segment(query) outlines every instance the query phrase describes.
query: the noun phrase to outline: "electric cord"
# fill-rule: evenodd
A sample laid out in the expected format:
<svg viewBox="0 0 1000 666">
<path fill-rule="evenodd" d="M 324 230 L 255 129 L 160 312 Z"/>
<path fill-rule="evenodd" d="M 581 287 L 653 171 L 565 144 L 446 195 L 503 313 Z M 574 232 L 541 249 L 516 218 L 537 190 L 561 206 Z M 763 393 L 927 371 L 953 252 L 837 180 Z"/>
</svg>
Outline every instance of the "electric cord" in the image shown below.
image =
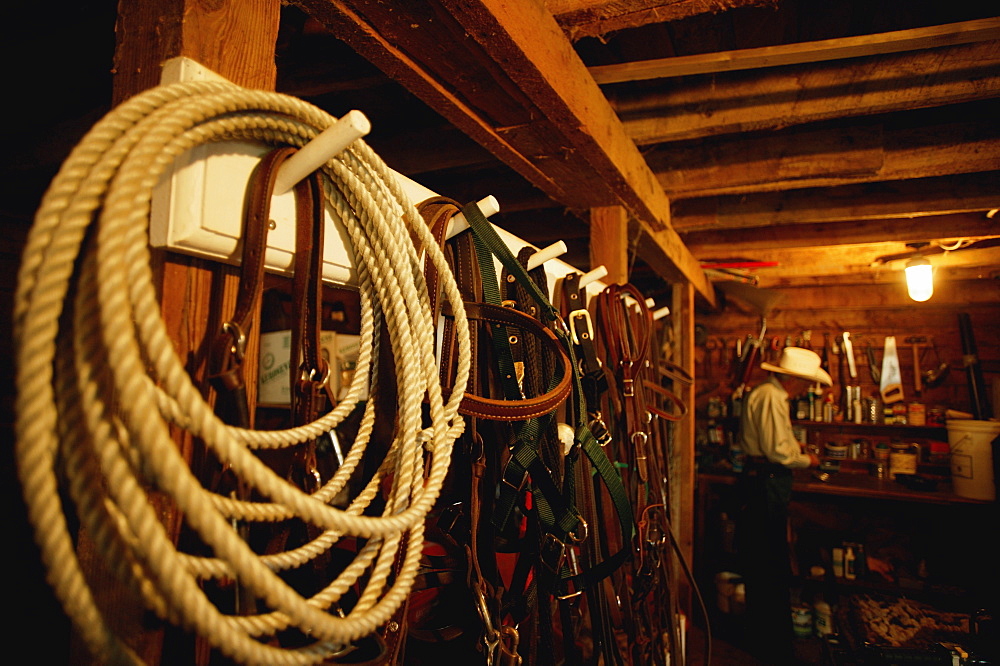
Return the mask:
<svg viewBox="0 0 1000 666">
<path fill-rule="evenodd" d="M 102 614 L 78 559 L 67 513 L 73 511 L 112 573 L 135 590 L 155 614 L 202 637 L 227 656 L 242 663 L 293 664 L 318 663 L 378 629 L 398 610 L 412 588 L 422 547 L 424 519 L 437 498 L 448 468 L 453 444 L 465 426 L 458 410 L 470 367 L 468 328 L 461 297 L 443 255 L 388 167 L 360 139 L 321 168 L 327 205 L 350 236 L 361 296 L 361 346 L 356 373 L 345 397 L 333 410 L 312 423 L 286 430 L 254 431 L 222 424 L 192 381 L 167 334 L 150 267 L 148 228 L 153 187 L 179 154 L 195 146 L 217 141 L 250 141 L 272 146 L 302 146 L 337 119 L 300 99 L 220 82 L 195 82 L 156 87 L 125 102 L 96 124 L 67 158 L 42 199 L 23 254 L 15 300 L 16 454 L 20 482 L 50 584 L 87 647 L 105 663 L 137 663 L 138 657 Z M 268 467 L 253 451 L 294 446 L 330 432 L 353 411 L 366 388 L 368 395 L 357 437 L 339 470 L 313 495 L 300 491 Z M 443 293 L 456 316 L 459 350 L 458 375 L 449 395 L 443 396 L 434 355 L 434 328 L 420 256 L 411 234 L 439 271 Z M 330 505 L 364 458 L 379 410 L 378 383 L 396 381 L 395 429 L 390 448 L 370 483 L 342 510 Z M 208 491 L 193 474 L 170 434 L 178 427 L 203 440 L 222 463 L 266 501 L 239 501 Z M 305 599 L 279 577 L 278 572 L 306 564 L 348 536 L 367 540 L 355 557 L 316 594 Z M 303 546 L 271 555 L 258 555 L 238 536 L 233 522 L 297 520 L 320 529 L 321 535 Z M 235 580 L 271 610 L 257 615 L 239 616 L 221 612 L 206 596 L 201 582 L 212 577 Z M 179 551 L 158 517 L 152 496 L 170 503 L 215 556 L 205 557 Z M 314 640 L 304 647 L 282 648 L 267 639 L 292 625 Z M 379 377 L 376 368 L 383 323 L 395 363 L 395 377 Z M 352 586 L 361 588 L 356 602 L 346 611 L 337 603 Z M 389 488 L 381 516 L 367 510 L 384 486 Z"/>
</svg>

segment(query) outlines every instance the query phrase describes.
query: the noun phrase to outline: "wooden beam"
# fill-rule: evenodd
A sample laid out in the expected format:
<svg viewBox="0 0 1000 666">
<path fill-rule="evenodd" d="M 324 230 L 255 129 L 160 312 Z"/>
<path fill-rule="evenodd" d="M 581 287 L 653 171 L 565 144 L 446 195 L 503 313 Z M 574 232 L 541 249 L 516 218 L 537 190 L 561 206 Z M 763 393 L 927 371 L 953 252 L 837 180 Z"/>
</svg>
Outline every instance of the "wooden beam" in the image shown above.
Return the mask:
<svg viewBox="0 0 1000 666">
<path fill-rule="evenodd" d="M 542 5 L 529 1 L 480 0 L 472 3 L 449 0 L 409 4 L 405 13 L 374 0 L 295 0 L 299 6 L 550 197 L 568 207 L 624 205 L 645 229 L 659 234 L 660 269 L 667 278 L 691 282 L 702 296 L 711 301 L 715 296 L 700 268 L 669 226 L 669 199 L 550 13 Z"/>
<path fill-rule="evenodd" d="M 273 90 L 276 77 L 274 54 L 280 16 L 279 0 L 227 0 L 209 3 L 192 0 L 120 0 L 114 66 L 114 101 L 118 103 L 159 83 L 162 62 L 176 56 L 188 56 L 242 86 Z M 158 251 L 153 253 L 153 268 L 161 283 L 163 319 L 180 358 L 188 359 L 188 370 L 196 383 L 205 381 L 205 339 L 215 316 L 234 303 L 238 280 L 237 269 L 194 258 Z M 108 613 L 108 622 L 128 640 L 144 664 L 160 664 L 167 629 L 148 622 L 145 605 L 135 592 L 122 584 L 95 555 L 89 536 L 81 532 L 78 548 L 99 603 Z M 168 531 L 177 539 L 181 529 L 182 517 L 173 505 L 153 492 L 151 496 Z M 247 347 L 248 389 L 251 405 L 256 396 L 256 337 L 260 332 L 255 329 Z M 175 658 L 194 663 L 193 647 L 188 638 L 173 634 L 169 639 Z M 179 449 L 189 458 L 193 447 L 190 434 L 174 435 Z"/>
<path fill-rule="evenodd" d="M 596 66 L 588 68 L 597 84 L 606 84 L 782 66 L 896 53 L 1000 39 L 1000 18 L 993 17 L 963 22 L 905 30 L 850 37 L 764 47 Z"/>
<path fill-rule="evenodd" d="M 907 217 L 989 210 L 1000 207 L 1000 170 L 981 173 L 823 188 L 809 188 L 778 193 L 774 192 L 676 200 L 673 205 L 674 226 L 683 234 L 694 231 L 742 228 L 756 228 L 778 225 Z"/>
<path fill-rule="evenodd" d="M 566 32 L 569 38 L 574 41 L 587 37 L 598 37 L 608 33 L 655 23 L 672 22 L 705 14 L 714 14 L 742 7 L 761 6 L 775 6 L 778 0 L 635 0 L 628 2 L 609 2 L 605 0 L 546 0 L 546 5 Z"/>
<path fill-rule="evenodd" d="M 923 108 L 1000 97 L 1000 40 L 901 54 L 852 59 L 842 62 L 787 67 L 760 72 L 733 72 L 693 78 L 655 92 L 646 90 L 632 97 L 613 91 L 607 93 L 628 134 L 640 145 L 760 130 L 773 130 L 797 124 Z"/>
<path fill-rule="evenodd" d="M 671 515 L 677 517 L 674 522 L 677 533 L 678 545 L 686 561 L 693 562 L 695 546 L 695 517 L 696 429 L 696 387 L 694 383 L 688 384 L 676 383 L 673 388 L 689 408 L 689 415 L 675 424 L 675 440 L 670 461 Z M 683 368 L 691 377 L 695 377 L 695 294 L 689 285 L 677 285 L 672 288 L 671 301 L 671 317 L 662 324 L 672 328 L 673 356 L 667 359 Z M 692 601 L 690 585 L 681 585 L 680 607 L 690 618 Z"/>
<path fill-rule="evenodd" d="M 1000 105 L 992 101 L 964 107 L 953 114 L 954 118 L 942 119 L 944 109 L 893 115 L 884 122 L 864 122 L 853 128 L 797 127 L 775 133 L 719 138 L 660 145 L 645 153 L 649 163 L 669 196 L 742 194 L 800 188 L 912 179 L 963 173 L 1000 170 L 1000 126 L 996 121 Z"/>
<path fill-rule="evenodd" d="M 608 271 L 605 283 L 622 285 L 629 282 L 628 214 L 626 210 L 618 205 L 591 209 L 590 216 L 590 262 L 592 267 L 603 265 Z"/>
<path fill-rule="evenodd" d="M 729 251 L 736 253 L 760 250 L 805 247 L 821 247 L 845 244 L 861 244 L 894 241 L 902 243 L 962 237 L 985 237 L 1000 234 L 1000 220 L 989 219 L 983 211 L 911 218 L 888 218 L 875 223 L 869 220 L 777 225 L 753 228 L 697 231 L 681 235 L 685 243 L 695 256 L 701 257 L 722 247 Z"/>
<path fill-rule="evenodd" d="M 877 260 L 884 256 L 905 253 L 908 249 L 904 243 L 880 243 L 860 245 L 841 245 L 818 248 L 792 248 L 788 249 L 756 250 L 751 254 L 727 252 L 725 247 L 720 247 L 721 256 L 712 258 L 734 258 L 749 259 L 777 265 L 754 270 L 759 279 L 759 286 L 768 287 L 786 280 L 796 284 L 807 284 L 811 281 L 827 283 L 831 276 L 847 278 L 857 284 L 871 283 L 877 276 L 894 274 L 901 271 L 905 262 L 901 260 L 891 264 L 877 265 Z M 1000 248 L 989 247 L 982 249 L 968 249 L 929 257 L 936 268 L 979 268 L 987 272 L 1000 264 Z"/>
<path fill-rule="evenodd" d="M 159 84 L 162 63 L 172 57 L 185 56 L 193 59 L 233 82 L 247 87 L 274 90 L 276 78 L 274 56 L 279 17 L 277 0 L 250 0 L 238 3 L 228 0 L 212 3 L 205 3 L 177 0 L 156 0 L 149 2 L 122 0 L 119 4 L 119 19 L 116 31 L 118 39 L 114 61 L 114 100 L 116 104 L 140 91 Z"/>
</svg>

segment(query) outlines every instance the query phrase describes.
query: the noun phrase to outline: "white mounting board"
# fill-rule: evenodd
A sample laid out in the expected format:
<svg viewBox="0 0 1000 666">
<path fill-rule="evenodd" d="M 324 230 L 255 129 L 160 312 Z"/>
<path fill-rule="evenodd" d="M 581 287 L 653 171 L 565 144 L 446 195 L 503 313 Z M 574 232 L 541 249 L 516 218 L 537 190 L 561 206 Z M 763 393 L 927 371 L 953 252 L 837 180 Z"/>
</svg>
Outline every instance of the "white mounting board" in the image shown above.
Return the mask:
<svg viewBox="0 0 1000 666">
<path fill-rule="evenodd" d="M 154 189 L 150 223 L 150 243 L 154 246 L 235 265 L 239 264 L 239 249 L 245 193 L 252 171 L 268 146 L 243 142 L 221 142 L 197 147 L 179 156 Z M 272 198 L 271 217 L 276 226 L 268 233 L 268 248 L 264 256 L 267 271 L 289 274 L 294 255 L 294 195 L 290 192 Z M 357 279 L 349 237 L 340 223 L 332 218 L 327 211 L 323 278 L 334 285 L 357 286 Z M 164 64 L 161 82 L 165 84 L 178 81 L 225 79 L 191 59 L 175 57 Z M 438 194 L 400 174 L 395 175 L 412 202 L 419 202 Z M 553 258 L 545 263 L 550 291 L 554 289 L 557 280 L 580 269 Z M 536 247 L 493 225 L 514 254 L 525 246 Z M 586 287 L 591 296 L 606 286 L 598 280 Z M 499 276 L 501 265 L 496 261 Z"/>
</svg>

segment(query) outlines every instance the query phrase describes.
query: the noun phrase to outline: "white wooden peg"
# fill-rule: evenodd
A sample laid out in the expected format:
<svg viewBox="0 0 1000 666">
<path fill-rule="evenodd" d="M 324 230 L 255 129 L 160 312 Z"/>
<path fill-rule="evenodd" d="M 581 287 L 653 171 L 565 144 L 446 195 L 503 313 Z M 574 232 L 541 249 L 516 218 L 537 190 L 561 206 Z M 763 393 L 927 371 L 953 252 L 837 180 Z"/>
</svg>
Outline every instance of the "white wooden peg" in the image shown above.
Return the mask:
<svg viewBox="0 0 1000 666">
<path fill-rule="evenodd" d="M 662 318 L 670 314 L 670 308 L 666 306 L 658 309 L 653 312 L 653 318 L 655 322 Z"/>
<path fill-rule="evenodd" d="M 656 304 L 655 300 L 651 297 L 649 297 L 645 299 L 645 303 L 648 308 L 652 309 L 654 308 Z"/>
<path fill-rule="evenodd" d="M 280 169 L 275 183 L 274 194 L 278 196 L 289 191 L 301 180 L 321 167 L 359 138 L 368 134 L 371 128 L 370 122 L 360 111 L 351 110 L 288 158 Z"/>
<path fill-rule="evenodd" d="M 498 213 L 500 209 L 498 201 L 494 196 L 490 195 L 480 200 L 476 203 L 485 218 L 488 218 Z M 446 236 L 449 239 L 462 231 L 470 227 L 463 213 L 459 212 L 451 218 Z"/>
<path fill-rule="evenodd" d="M 579 280 L 579 287 L 582 288 L 586 287 L 587 285 L 604 277 L 608 274 L 607 268 L 603 265 L 600 265 L 592 270 L 582 275 Z"/>
<path fill-rule="evenodd" d="M 557 257 L 567 252 L 567 247 L 564 241 L 560 240 L 547 247 L 536 252 L 528 259 L 527 266 L 527 270 L 531 271 L 540 266 L 549 260 Z"/>
</svg>

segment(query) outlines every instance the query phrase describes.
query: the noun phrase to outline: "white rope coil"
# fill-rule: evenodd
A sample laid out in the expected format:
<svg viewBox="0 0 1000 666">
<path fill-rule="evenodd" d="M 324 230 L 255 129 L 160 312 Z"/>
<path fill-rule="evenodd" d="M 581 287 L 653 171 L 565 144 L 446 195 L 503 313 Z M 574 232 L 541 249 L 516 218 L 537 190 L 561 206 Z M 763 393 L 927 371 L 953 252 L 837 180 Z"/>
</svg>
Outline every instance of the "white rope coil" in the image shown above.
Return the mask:
<svg viewBox="0 0 1000 666">
<path fill-rule="evenodd" d="M 406 599 L 414 579 L 423 540 L 423 521 L 436 500 L 448 467 L 453 443 L 465 425 L 457 410 L 469 373 L 469 340 L 462 300 L 443 255 L 390 171 L 361 139 L 322 168 L 326 203 L 351 237 L 360 287 L 362 314 L 359 364 L 345 401 L 313 423 L 282 431 L 254 431 L 223 425 L 192 382 L 166 333 L 149 263 L 148 220 L 153 187 L 180 153 L 202 143 L 237 140 L 301 147 L 336 120 L 303 100 L 212 81 L 160 86 L 127 101 L 102 119 L 69 155 L 41 202 L 23 256 L 14 311 L 17 373 L 17 458 L 20 480 L 51 585 L 89 648 L 105 662 L 136 662 L 126 637 L 116 636 L 95 601 L 75 551 L 60 488 L 72 499 L 79 521 L 114 574 L 134 588 L 157 615 L 198 634 L 229 657 L 244 663 L 291 664 L 318 663 L 384 624 Z M 332 478 L 311 495 L 293 486 L 259 459 L 253 449 L 293 447 L 330 431 L 352 412 L 366 387 L 369 395 L 355 442 Z M 421 259 L 410 238 L 413 233 L 440 273 L 442 289 L 456 316 L 460 351 L 458 376 L 451 394 L 443 397 L 434 356 L 434 328 Z M 238 478 L 270 501 L 242 502 L 209 492 L 192 472 L 171 438 L 170 426 L 183 428 L 201 439 Z M 331 505 L 364 457 L 378 412 L 379 381 L 396 381 L 395 429 L 389 451 L 371 482 L 342 510 Z M 277 572 L 307 564 L 349 535 L 367 540 L 354 559 L 311 598 L 302 598 Z M 259 556 L 237 535 L 233 521 L 302 521 L 323 531 L 316 540 L 285 552 Z M 233 579 L 271 609 L 260 615 L 240 616 L 223 613 L 206 597 L 201 581 L 211 578 Z M 215 557 L 179 552 L 150 502 L 153 494 L 170 502 Z M 383 322 L 395 362 L 395 377 L 378 377 L 374 366 Z M 293 625 L 315 641 L 303 648 L 281 648 L 262 640 Z M 361 593 L 349 611 L 337 604 L 349 588 L 361 585 Z M 385 509 L 377 516 L 368 508 L 387 484 Z"/>
</svg>

